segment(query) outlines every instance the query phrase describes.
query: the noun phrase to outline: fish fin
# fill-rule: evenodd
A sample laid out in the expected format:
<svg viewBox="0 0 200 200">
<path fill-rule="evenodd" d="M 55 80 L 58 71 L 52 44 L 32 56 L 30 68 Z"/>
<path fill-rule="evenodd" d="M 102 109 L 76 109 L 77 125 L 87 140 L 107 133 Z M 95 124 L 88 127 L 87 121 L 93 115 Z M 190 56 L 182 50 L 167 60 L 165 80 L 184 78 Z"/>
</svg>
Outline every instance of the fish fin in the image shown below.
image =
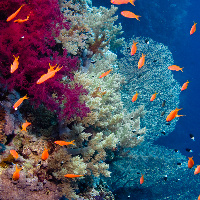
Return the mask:
<svg viewBox="0 0 200 200">
<path fill-rule="evenodd" d="M 140 17 L 142 17 L 140 15 L 136 15 L 136 19 L 139 21 L 140 21 L 139 18 Z M 146 55 L 145 54 L 145 56 L 146 56 Z"/>
<path fill-rule="evenodd" d="M 134 6 L 135 6 L 134 3 L 135 0 L 130 0 L 129 2 Z"/>
<path fill-rule="evenodd" d="M 54 70 L 57 72 L 62 69 L 63 66 L 59 68 L 59 66 Z"/>
<path fill-rule="evenodd" d="M 71 142 L 74 146 L 75 145 L 74 142 L 76 140 L 72 140 Z"/>
<path fill-rule="evenodd" d="M 29 97 L 27 97 L 27 93 L 23 98 L 25 99 L 29 99 Z"/>
<path fill-rule="evenodd" d="M 184 67 L 180 69 L 183 73 L 183 70 L 182 70 Z"/>
<path fill-rule="evenodd" d="M 176 117 L 187 116 L 185 115 L 176 115 Z"/>
<path fill-rule="evenodd" d="M 54 71 L 54 69 L 57 65 L 57 64 L 54 66 L 49 63 L 49 67 L 50 67 L 48 70 L 48 72 Z"/>
</svg>

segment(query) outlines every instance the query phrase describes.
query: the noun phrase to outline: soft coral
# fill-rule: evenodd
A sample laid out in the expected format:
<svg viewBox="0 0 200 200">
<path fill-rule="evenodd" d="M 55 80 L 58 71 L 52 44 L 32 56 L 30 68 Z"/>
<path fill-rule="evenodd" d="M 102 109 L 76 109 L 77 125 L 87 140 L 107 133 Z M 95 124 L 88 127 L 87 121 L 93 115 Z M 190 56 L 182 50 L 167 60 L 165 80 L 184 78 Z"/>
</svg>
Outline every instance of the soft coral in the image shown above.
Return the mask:
<svg viewBox="0 0 200 200">
<path fill-rule="evenodd" d="M 69 24 L 63 22 L 63 16 L 59 9 L 58 0 L 30 0 L 26 1 L 18 0 L 12 0 L 8 1 L 0 0 L 0 12 L 4 11 L 0 18 L 0 82 L 10 91 L 14 89 L 23 93 L 27 93 L 32 103 L 37 106 L 42 103 L 52 110 L 56 110 L 61 118 L 61 110 L 59 105 L 66 99 L 65 107 L 63 113 L 68 118 L 78 116 L 83 117 L 89 110 L 84 103 L 79 103 L 79 98 L 80 94 L 88 94 L 81 86 L 77 86 L 75 89 L 70 87 L 70 85 L 61 83 L 60 81 L 63 75 L 68 77 L 69 79 L 73 79 L 73 71 L 78 70 L 78 58 L 72 58 L 68 56 L 66 50 L 60 52 L 54 51 L 55 43 L 54 37 L 58 36 L 60 30 L 64 27 L 70 29 Z M 50 62 L 53 65 L 58 64 L 63 67 L 54 77 L 39 85 L 35 83 L 43 74 L 47 73 Z M 30 14 L 29 21 L 19 24 L 12 21 L 6 22 L 7 17 L 17 10 L 24 2 L 26 4 L 17 16 L 16 19 L 21 18 L 23 19 Z M 10 74 L 10 66 L 13 61 L 13 55 L 19 56 L 19 68 L 12 74 Z M 56 93 L 58 98 L 55 101 L 52 97 L 52 93 Z"/>
</svg>

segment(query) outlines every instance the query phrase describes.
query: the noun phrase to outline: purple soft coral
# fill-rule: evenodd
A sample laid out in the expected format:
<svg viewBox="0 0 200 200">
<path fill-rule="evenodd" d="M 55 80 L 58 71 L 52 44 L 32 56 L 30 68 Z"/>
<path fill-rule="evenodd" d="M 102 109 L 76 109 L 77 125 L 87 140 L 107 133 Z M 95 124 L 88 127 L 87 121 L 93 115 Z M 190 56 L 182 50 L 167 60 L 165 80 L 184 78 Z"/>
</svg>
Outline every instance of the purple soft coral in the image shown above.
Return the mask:
<svg viewBox="0 0 200 200">
<path fill-rule="evenodd" d="M 54 38 L 54 37 L 58 36 L 60 30 L 64 27 L 69 29 L 69 24 L 63 21 L 63 16 L 59 9 L 58 0 L 28 0 L 29 3 L 22 7 L 19 13 L 15 19 L 24 19 L 29 15 L 29 20 L 23 23 L 14 23 L 13 20 L 6 22 L 7 17 L 16 11 L 25 1 L 21 0 L 14 0 L 6 1 L 0 0 L 0 12 L 2 12 L 0 22 L 0 83 L 10 91 L 14 89 L 23 93 L 27 93 L 32 104 L 36 106 L 40 105 L 42 103 L 48 108 L 52 110 L 56 110 L 60 118 L 65 115 L 68 119 L 77 116 L 84 117 L 89 110 L 84 103 L 80 103 L 79 98 L 80 94 L 87 94 L 87 91 L 82 88 L 84 87 L 77 85 L 74 90 L 69 85 L 65 85 L 59 82 L 63 76 L 67 76 L 71 81 L 73 78 L 73 74 L 72 72 L 78 69 L 78 58 L 72 58 L 68 56 L 66 50 L 59 53 L 53 50 L 56 44 Z M 63 67 L 54 77 L 39 85 L 35 83 L 42 75 L 46 73 L 49 67 L 49 62 L 53 65 L 58 64 Z M 19 56 L 19 68 L 12 74 L 10 74 L 10 66 L 13 61 L 13 55 Z M 65 98 L 66 102 L 62 113 L 59 105 L 60 105 Z M 57 94 L 57 98 L 56 101 L 51 97 L 53 93 Z"/>
</svg>

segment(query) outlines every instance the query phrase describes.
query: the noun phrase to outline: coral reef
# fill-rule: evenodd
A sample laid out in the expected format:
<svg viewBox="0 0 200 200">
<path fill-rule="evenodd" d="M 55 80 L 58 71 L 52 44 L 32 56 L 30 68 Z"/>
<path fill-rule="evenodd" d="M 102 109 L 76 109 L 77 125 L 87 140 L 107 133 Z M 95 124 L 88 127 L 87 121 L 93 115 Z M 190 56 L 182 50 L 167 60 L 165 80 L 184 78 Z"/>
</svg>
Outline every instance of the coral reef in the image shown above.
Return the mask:
<svg viewBox="0 0 200 200">
<path fill-rule="evenodd" d="M 30 15 L 28 21 L 23 23 L 6 22 L 6 18 L 14 12 L 16 7 L 20 7 L 23 1 L 19 0 L 13 0 L 8 2 L 2 1 L 0 3 L 0 8 L 3 12 L 0 24 L 1 29 L 0 34 L 0 64 L 1 74 L 0 78 L 2 86 L 6 88 L 9 92 L 14 89 L 20 92 L 21 95 L 28 94 L 29 100 L 36 107 L 43 103 L 47 108 L 57 112 L 60 117 L 64 115 L 69 117 L 78 116 L 83 117 L 89 110 L 84 103 L 80 104 L 79 99 L 79 95 L 87 92 L 78 85 L 72 90 L 68 85 L 63 85 L 60 81 L 63 75 L 67 76 L 69 80 L 73 79 L 73 71 L 78 70 L 78 59 L 69 57 L 65 49 L 59 50 L 54 39 L 54 37 L 58 36 L 62 27 L 69 29 L 69 23 L 63 21 L 63 16 L 59 9 L 58 1 L 38 1 L 40 0 L 31 1 L 23 7 L 17 17 L 22 18 L 26 18 L 27 15 Z M 48 72 L 49 64 L 53 65 L 57 64 L 62 66 L 62 68 L 54 77 L 42 84 L 36 84 L 37 80 L 44 74 Z M 19 56 L 19 67 L 12 75 L 10 72 L 10 66 L 14 60 L 12 55 Z M 62 113 L 59 105 L 65 102 Z M 56 98 L 52 98 L 53 93 L 57 94 Z"/>
<path fill-rule="evenodd" d="M 120 90 L 125 82 L 124 78 L 118 72 L 116 61 L 117 58 L 115 54 L 109 51 L 105 51 L 103 56 L 99 55 L 95 55 L 91 58 L 96 62 L 94 64 L 90 64 L 87 74 L 75 73 L 74 83 L 78 82 L 82 84 L 84 88 L 88 89 L 90 91 L 88 96 L 84 98 L 86 105 L 90 108 L 91 112 L 87 114 L 87 116 L 82 119 L 78 118 L 74 119 L 78 121 L 84 126 L 87 127 L 93 126 L 97 130 L 102 130 L 104 135 L 109 135 L 114 133 L 115 135 L 122 144 L 121 146 L 126 147 L 133 147 L 140 143 L 143 139 L 142 135 L 146 132 L 146 128 L 140 129 L 140 118 L 143 117 L 145 113 L 143 107 L 129 113 L 123 108 L 123 104 L 121 100 L 121 95 Z M 102 80 L 103 79 L 98 78 L 102 73 L 113 68 L 114 73 L 110 74 Z M 142 136 L 139 139 L 137 136 L 138 134 Z M 68 123 L 70 121 L 65 121 Z"/>
<path fill-rule="evenodd" d="M 168 133 L 172 131 L 177 120 L 173 121 L 170 125 L 166 125 L 165 118 L 169 111 L 178 105 L 179 86 L 167 68 L 173 61 L 171 53 L 167 47 L 148 38 L 133 38 L 137 43 L 138 51 L 134 56 L 129 55 L 133 40 L 123 44 L 122 52 L 125 56 L 118 63 L 117 55 L 112 52 L 123 43 L 123 38 L 117 39 L 117 35 L 123 34 L 121 24 L 113 25 L 118 18 L 114 15 L 118 8 L 113 6 L 109 9 L 103 7 L 95 8 L 89 0 L 54 1 L 46 0 L 31 0 L 23 7 L 18 17 L 24 19 L 29 15 L 29 20 L 23 23 L 6 22 L 6 18 L 25 2 L 21 0 L 11 0 L 7 2 L 0 0 L 0 11 L 2 11 L 0 25 L 0 67 L 1 71 L 0 76 L 1 85 L 0 98 L 0 138 L 1 142 L 0 151 L 0 199 L 52 199 L 66 198 L 70 200 L 115 199 L 111 191 L 117 193 L 122 187 L 138 189 L 140 173 L 145 174 L 145 186 L 154 199 L 170 198 L 178 199 L 180 195 L 168 193 L 172 186 L 181 190 L 176 183 L 183 179 L 188 180 L 191 176 L 185 177 L 188 172 L 185 159 L 181 154 L 151 144 L 164 130 Z M 63 67 L 52 77 L 41 84 L 35 84 L 37 80 L 48 71 L 49 64 Z M 26 93 L 29 97 L 17 111 L 11 109 L 14 103 Z M 19 56 L 19 67 L 14 73 L 10 73 L 10 66 L 14 60 L 12 55 Z M 146 55 L 145 65 L 138 71 L 137 62 L 142 53 Z M 11 178 L 17 166 L 22 168 L 18 181 Z M 27 119 L 31 124 L 27 131 L 21 131 L 21 124 Z M 57 139 L 73 143 L 62 146 L 54 143 Z M 137 101 L 133 103 L 130 99 L 137 90 L 140 94 Z M 159 93 L 154 102 L 148 101 L 154 92 Z M 10 153 L 11 148 L 18 153 L 19 158 L 15 159 Z M 46 160 L 41 158 L 44 149 L 49 152 Z M 66 174 L 80 175 L 80 177 L 68 178 Z M 102 78 L 99 76 L 111 69 L 109 74 Z M 160 184 L 167 191 L 163 192 L 159 188 Z M 164 175 L 168 175 L 168 181 L 164 180 Z M 162 107 L 163 100 L 167 104 Z"/>
<path fill-rule="evenodd" d="M 57 41 L 62 42 L 64 48 L 68 49 L 68 52 L 74 55 L 80 55 L 84 57 L 82 53 L 84 49 L 88 49 L 92 54 L 101 53 L 104 48 L 109 45 L 112 50 L 114 50 L 118 47 L 120 47 L 124 39 L 125 38 L 117 38 L 117 36 L 123 33 L 122 29 L 121 24 L 117 25 L 114 25 L 114 22 L 119 18 L 116 16 L 113 17 L 118 7 L 111 6 L 111 10 L 103 7 L 98 8 L 94 7 L 88 7 L 85 1 L 76 4 L 72 1 L 67 2 L 63 1 L 61 3 L 62 8 L 61 9 L 64 14 L 66 21 L 70 23 L 71 27 L 69 30 L 65 28 L 61 30 L 60 35 L 57 37 Z M 88 53 L 88 57 L 92 57 L 91 53 Z"/>
<path fill-rule="evenodd" d="M 87 13 L 87 9 L 85 3 L 76 3 L 71 1 L 65 2 L 67 1 L 61 1 L 61 10 L 63 13 L 67 22 L 71 24 L 71 28 L 69 29 L 63 28 L 60 33 L 58 37 L 56 38 L 58 42 L 62 42 L 64 48 L 70 53 L 74 55 L 80 54 L 80 51 L 84 51 L 82 50 L 86 48 L 86 41 L 90 36 L 91 38 L 91 32 L 90 34 L 91 29 L 89 27 L 83 20 L 86 17 Z"/>
<path fill-rule="evenodd" d="M 120 160 L 114 161 L 110 166 L 112 173 L 112 178 L 107 181 L 108 184 L 114 192 L 114 194 L 119 193 L 122 195 L 117 197 L 120 199 L 127 198 L 129 195 L 131 199 L 135 199 L 139 197 L 143 200 L 147 198 L 160 200 L 163 199 L 196 199 L 199 194 L 198 186 L 199 182 L 198 178 L 194 177 L 194 171 L 187 167 L 187 162 L 186 158 L 182 154 L 158 145 L 153 145 L 145 141 L 142 145 L 138 146 L 130 151 L 129 155 L 125 157 Z M 140 186 L 140 181 L 141 173 L 144 174 L 144 183 Z M 188 189 L 188 183 L 192 183 L 192 188 Z"/>
<path fill-rule="evenodd" d="M 146 139 L 153 140 L 163 134 L 160 132 L 164 131 L 168 134 L 174 130 L 177 119 L 173 120 L 170 124 L 166 123 L 166 117 L 170 112 L 172 110 L 179 106 L 179 102 L 180 86 L 178 82 L 173 78 L 173 75 L 169 69 L 168 71 L 168 66 L 173 65 L 173 60 L 172 55 L 168 48 L 162 44 L 154 41 L 150 38 L 134 37 L 123 45 L 122 52 L 124 56 L 119 63 L 120 73 L 125 76 L 127 82 L 122 91 L 122 100 L 126 109 L 130 110 L 134 109 L 140 105 L 144 105 L 146 113 L 144 117 L 141 120 L 141 125 L 146 127 L 147 129 Z M 145 58 L 145 63 L 143 67 L 139 70 L 137 65 L 142 53 L 147 56 Z M 138 42 L 137 47 L 138 50 L 134 56 L 131 56 L 130 49 L 133 43 L 133 39 L 135 43 Z M 137 101 L 133 103 L 131 100 L 136 91 L 139 93 Z M 158 93 L 155 100 L 151 103 L 150 101 L 151 96 L 156 92 Z M 166 102 L 164 108 L 162 104 L 164 100 Z"/>
</svg>

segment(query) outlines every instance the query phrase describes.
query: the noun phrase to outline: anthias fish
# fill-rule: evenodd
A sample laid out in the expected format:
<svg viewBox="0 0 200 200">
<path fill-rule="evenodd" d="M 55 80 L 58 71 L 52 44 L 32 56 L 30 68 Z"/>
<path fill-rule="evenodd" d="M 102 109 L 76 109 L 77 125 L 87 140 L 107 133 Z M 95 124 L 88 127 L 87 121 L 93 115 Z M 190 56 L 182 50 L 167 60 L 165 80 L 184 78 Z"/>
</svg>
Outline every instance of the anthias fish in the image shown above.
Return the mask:
<svg viewBox="0 0 200 200">
<path fill-rule="evenodd" d="M 196 30 L 196 24 L 198 24 L 194 22 L 194 24 L 191 29 L 190 31 L 190 35 L 192 35 Z"/>
<path fill-rule="evenodd" d="M 131 50 L 131 54 L 132 56 L 136 53 L 137 49 L 137 48 L 136 44 L 138 43 L 133 41 L 133 44 Z"/>
<path fill-rule="evenodd" d="M 188 168 L 190 168 L 190 169 L 194 166 L 194 162 L 193 157 L 188 157 L 189 161 L 188 159 Z"/>
<path fill-rule="evenodd" d="M 156 97 L 157 94 L 159 94 L 155 92 L 152 96 L 150 100 L 150 101 L 154 101 Z"/>
<path fill-rule="evenodd" d="M 143 184 L 144 182 L 144 175 L 142 174 L 141 173 L 140 184 Z"/>
<path fill-rule="evenodd" d="M 49 156 L 48 149 L 44 148 L 44 150 L 42 154 L 41 158 L 44 162 Z"/>
<path fill-rule="evenodd" d="M 112 70 L 111 68 L 110 70 L 109 70 L 106 72 L 101 74 L 99 78 L 102 78 L 108 75 Z"/>
<path fill-rule="evenodd" d="M 142 16 L 138 15 L 137 15 L 132 12 L 128 11 L 123 11 L 122 10 L 121 15 L 127 18 L 134 18 L 138 20 L 139 21 L 140 21 L 139 18 L 140 17 Z"/>
<path fill-rule="evenodd" d="M 67 175 L 63 175 L 68 178 L 72 178 L 81 177 L 85 175 L 81 175 L 69 174 L 65 174 Z"/>
<path fill-rule="evenodd" d="M 13 73 L 15 70 L 16 72 L 16 68 L 17 69 L 19 65 L 19 60 L 18 62 L 19 56 L 17 57 L 16 58 L 13 54 L 14 58 L 13 64 L 11 64 L 11 68 L 10 72 Z"/>
<path fill-rule="evenodd" d="M 172 65 L 168 67 L 168 69 L 176 71 L 182 71 L 183 72 L 183 70 L 182 70 L 183 68 L 178 67 L 180 66 L 174 65 Z"/>
<path fill-rule="evenodd" d="M 10 150 L 11 155 L 16 159 L 20 156 L 18 154 L 15 150 Z"/>
<path fill-rule="evenodd" d="M 58 65 L 52 66 L 51 66 L 50 62 L 49 64 L 50 68 L 49 68 L 47 73 L 42 75 L 40 78 L 39 80 L 38 78 L 37 84 L 40 84 L 51 78 L 55 76 L 55 73 L 62 69 L 62 66 L 60 69 L 59 66 L 54 70 L 54 68 Z"/>
<path fill-rule="evenodd" d="M 139 93 L 137 93 L 137 90 L 135 95 L 133 95 L 132 100 L 132 102 L 135 102 L 137 100 Z"/>
<path fill-rule="evenodd" d="M 72 142 L 60 141 L 56 141 L 53 143 L 60 145 L 60 146 L 69 145 L 70 144 L 75 145 L 74 142 L 75 140 L 70 141 Z"/>
<path fill-rule="evenodd" d="M 18 172 L 20 172 L 22 168 L 18 168 L 16 164 L 16 169 L 14 173 L 13 174 L 13 180 L 15 181 L 19 179 L 20 177 L 20 173 Z"/>
<path fill-rule="evenodd" d="M 142 53 L 142 57 L 140 57 L 138 64 L 138 69 L 139 69 L 144 65 L 145 61 L 145 56 L 147 56 Z"/>
<path fill-rule="evenodd" d="M 21 105 L 24 100 L 30 98 L 26 96 L 28 95 L 25 95 L 25 96 L 21 98 L 14 104 L 13 109 L 17 110 L 20 105 Z"/>
<path fill-rule="evenodd" d="M 20 11 L 22 7 L 26 5 L 27 4 L 22 4 L 18 10 L 8 17 L 6 21 L 8 21 L 6 22 L 10 21 L 16 17 Z"/>
<path fill-rule="evenodd" d="M 181 91 L 185 90 L 186 89 L 187 89 L 189 81 L 187 79 L 187 83 L 186 81 L 182 86 Z"/>
<path fill-rule="evenodd" d="M 134 3 L 136 0 L 111 0 L 110 2 L 113 4 L 119 5 L 122 4 L 126 4 L 130 3 L 134 6 L 135 6 Z"/>
<path fill-rule="evenodd" d="M 176 109 L 171 111 L 169 115 L 167 116 L 166 121 L 168 122 L 172 120 L 176 117 L 186 116 L 184 115 L 178 115 L 178 111 L 179 111 L 183 108 L 180 109 L 176 108 Z"/>
<path fill-rule="evenodd" d="M 32 124 L 26 120 L 26 122 L 22 124 L 22 128 L 21 131 L 27 131 L 26 128 L 30 125 Z"/>
</svg>

